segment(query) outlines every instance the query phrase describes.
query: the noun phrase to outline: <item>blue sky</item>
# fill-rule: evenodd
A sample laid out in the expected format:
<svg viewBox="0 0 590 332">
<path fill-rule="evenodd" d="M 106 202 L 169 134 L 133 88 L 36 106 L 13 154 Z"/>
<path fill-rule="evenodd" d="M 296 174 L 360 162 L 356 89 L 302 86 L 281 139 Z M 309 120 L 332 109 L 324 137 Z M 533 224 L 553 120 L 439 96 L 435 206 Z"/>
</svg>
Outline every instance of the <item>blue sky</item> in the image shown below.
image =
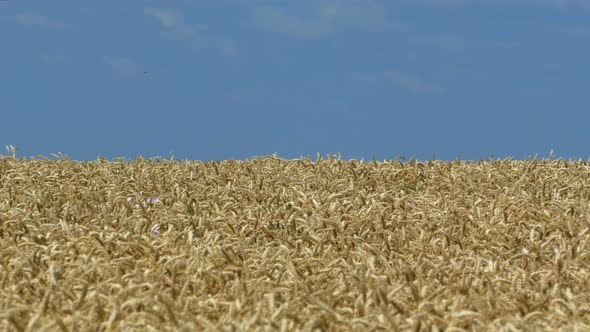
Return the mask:
<svg viewBox="0 0 590 332">
<path fill-rule="evenodd" d="M 286 159 L 340 152 L 343 159 L 392 159 L 401 154 L 423 160 L 501 157 L 528 158 L 536 154 L 546 157 L 552 149 L 559 158 L 590 158 L 589 122 L 590 118 L 590 1 L 574 0 L 372 0 L 290 1 L 269 0 L 161 1 L 34 1 L 0 0 L 0 36 L 3 46 L 0 52 L 0 145 L 16 145 L 21 156 L 45 155 L 60 152 L 76 160 L 119 157 L 158 156 L 197 160 L 239 159 L 275 153 Z"/>
</svg>

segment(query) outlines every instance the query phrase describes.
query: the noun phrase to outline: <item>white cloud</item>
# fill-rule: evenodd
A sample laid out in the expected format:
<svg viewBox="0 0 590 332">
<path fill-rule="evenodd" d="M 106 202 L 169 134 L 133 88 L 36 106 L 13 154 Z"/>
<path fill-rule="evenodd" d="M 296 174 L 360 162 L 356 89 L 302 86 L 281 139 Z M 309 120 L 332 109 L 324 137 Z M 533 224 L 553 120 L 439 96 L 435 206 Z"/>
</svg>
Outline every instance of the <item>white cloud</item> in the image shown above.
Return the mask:
<svg viewBox="0 0 590 332">
<path fill-rule="evenodd" d="M 145 14 L 150 15 L 155 17 L 159 20 L 161 24 L 167 27 L 177 27 L 185 24 L 184 23 L 183 19 L 179 14 L 179 13 L 173 10 L 161 9 L 152 8 L 148 8 L 144 10 Z"/>
<path fill-rule="evenodd" d="M 407 73 L 403 73 L 396 70 L 388 70 L 378 74 L 370 73 L 364 73 L 355 75 L 356 80 L 380 84 L 392 84 L 398 88 L 400 88 L 415 95 L 436 95 L 444 92 L 444 88 L 439 84 L 426 81 L 414 75 Z"/>
<path fill-rule="evenodd" d="M 562 9 L 576 7 L 580 7 L 590 9 L 590 3 L 586 0 L 403 0 L 403 2 L 414 4 L 423 5 L 451 6 L 466 5 L 479 5 L 483 4 L 488 5 L 512 5 L 535 6 L 544 6 Z"/>
<path fill-rule="evenodd" d="M 145 8 L 144 14 L 156 18 L 163 28 L 166 35 L 186 41 L 194 50 L 211 49 L 215 49 L 224 55 L 234 55 L 237 51 L 237 47 L 234 41 L 231 39 L 216 35 L 209 31 L 209 26 L 202 24 L 190 24 L 185 21 L 184 16 L 181 12 L 172 9 L 152 8 Z"/>
<path fill-rule="evenodd" d="M 147 8 L 143 11 L 146 15 L 151 16 L 157 19 L 161 25 L 165 28 L 173 30 L 178 33 L 189 34 L 196 33 L 202 31 L 206 31 L 207 27 L 203 25 L 190 25 L 185 22 L 184 17 L 182 13 L 176 10 L 171 9 L 151 8 Z"/>
<path fill-rule="evenodd" d="M 429 46 L 448 51 L 460 52 L 470 49 L 482 49 L 486 50 L 499 49 L 512 49 L 520 46 L 520 42 L 513 41 L 492 39 L 474 38 L 465 36 L 465 34 L 461 33 L 437 32 L 436 33 L 424 34 L 419 34 L 412 39 L 412 42 L 421 46 Z"/>
<path fill-rule="evenodd" d="M 258 25 L 296 36 L 309 37 L 322 36 L 328 34 L 332 29 L 330 20 L 326 17 L 321 17 L 306 19 L 300 17 L 284 14 L 281 9 L 270 7 L 264 7 L 255 9 L 255 21 Z"/>
<path fill-rule="evenodd" d="M 63 28 L 67 27 L 67 24 L 50 18 L 41 14 L 34 12 L 23 12 L 15 15 L 14 17 L 18 23 L 25 25 L 34 26 L 53 28 Z"/>
<path fill-rule="evenodd" d="M 132 59 L 128 57 L 108 56 L 103 56 L 102 60 L 104 64 L 110 67 L 114 74 L 121 78 L 130 78 L 144 74 L 146 71 L 146 67 L 136 62 Z"/>
<path fill-rule="evenodd" d="M 323 1 L 315 9 L 315 13 L 309 16 L 289 14 L 280 8 L 267 6 L 255 8 L 253 21 L 259 26 L 300 37 L 319 37 L 328 35 L 338 30 L 349 28 L 353 29 L 376 30 L 384 30 L 390 28 L 401 29 L 403 26 L 393 24 L 387 20 L 385 13 L 382 7 L 374 5 L 369 1 L 362 2 L 340 1 Z"/>
<path fill-rule="evenodd" d="M 405 89 L 413 94 L 439 94 L 445 90 L 438 84 L 427 82 L 417 77 L 411 75 L 405 74 L 395 71 L 387 71 L 383 73 L 384 79 L 391 81 L 397 85 Z"/>
<path fill-rule="evenodd" d="M 42 53 L 38 54 L 38 59 L 44 63 L 49 64 L 65 64 L 70 62 L 70 57 L 66 54 L 62 52 L 59 52 L 50 51 Z"/>
<path fill-rule="evenodd" d="M 590 37 L 590 25 L 569 25 L 571 26 L 563 27 L 557 27 L 553 30 L 557 31 L 576 36 L 583 37 Z"/>
<path fill-rule="evenodd" d="M 463 50 L 468 44 L 467 40 L 463 35 L 454 33 L 432 33 L 427 35 L 418 36 L 414 38 L 414 42 L 419 45 L 429 45 L 438 48 L 446 50 Z"/>
<path fill-rule="evenodd" d="M 371 4 L 371 2 L 363 2 L 361 6 L 357 5 L 347 4 L 341 1 L 339 2 L 330 2 L 322 5 L 320 11 L 322 17 L 329 17 L 340 21 L 345 24 L 349 24 L 353 25 L 362 26 L 366 28 L 384 28 L 388 25 L 384 9 L 380 7 Z"/>
</svg>

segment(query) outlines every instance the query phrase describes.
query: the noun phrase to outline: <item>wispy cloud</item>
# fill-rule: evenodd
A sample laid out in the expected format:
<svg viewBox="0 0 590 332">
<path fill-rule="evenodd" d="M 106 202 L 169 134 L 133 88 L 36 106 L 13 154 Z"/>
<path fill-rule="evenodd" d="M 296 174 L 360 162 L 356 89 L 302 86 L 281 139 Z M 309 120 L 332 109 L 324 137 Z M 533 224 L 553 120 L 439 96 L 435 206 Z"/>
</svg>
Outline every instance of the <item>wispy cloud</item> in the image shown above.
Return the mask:
<svg viewBox="0 0 590 332">
<path fill-rule="evenodd" d="M 41 14 L 36 12 L 22 12 L 15 15 L 14 17 L 17 22 L 23 25 L 36 26 L 50 28 L 65 28 L 69 26 L 64 23 Z"/>
<path fill-rule="evenodd" d="M 521 45 L 520 43 L 515 41 L 491 39 L 475 38 L 466 36 L 465 33 L 459 32 L 433 32 L 418 34 L 412 38 L 412 42 L 420 46 L 429 46 L 448 51 L 463 51 L 467 49 L 482 49 L 486 50 L 499 49 L 512 49 Z"/>
<path fill-rule="evenodd" d="M 296 16 L 285 14 L 281 9 L 270 7 L 263 7 L 255 9 L 255 14 L 254 21 L 260 26 L 286 33 L 292 35 L 306 37 L 312 37 L 327 35 L 331 30 L 330 22 L 324 18 L 309 18 L 307 19 Z"/>
<path fill-rule="evenodd" d="M 405 73 L 395 70 L 387 70 L 380 73 L 364 73 L 355 75 L 355 78 L 360 81 L 370 82 L 377 84 L 391 84 L 396 87 L 404 90 L 414 95 L 437 95 L 444 92 L 444 88 L 439 84 L 426 81 L 413 74 Z"/>
<path fill-rule="evenodd" d="M 468 43 L 464 35 L 455 33 L 449 33 L 433 32 L 431 33 L 417 36 L 412 39 L 418 45 L 427 45 L 446 50 L 463 50 L 468 44 Z"/>
<path fill-rule="evenodd" d="M 207 27 L 203 25 L 190 25 L 185 22 L 184 17 L 182 13 L 178 11 L 170 9 L 151 8 L 147 8 L 143 11 L 146 15 L 151 16 L 157 19 L 161 25 L 165 28 L 173 30 L 179 33 L 190 34 L 202 31 L 206 31 Z"/>
<path fill-rule="evenodd" d="M 338 30 L 345 29 L 384 30 L 390 28 L 394 28 L 399 29 L 403 28 L 401 24 L 389 22 L 382 7 L 373 4 L 369 1 L 363 2 L 337 1 L 325 2 L 319 2 L 312 15 L 299 15 L 287 13 L 281 8 L 274 6 L 267 6 L 255 8 L 253 20 L 257 26 L 301 37 L 320 37 L 328 35 Z"/>
<path fill-rule="evenodd" d="M 215 49 L 226 55 L 234 55 L 237 50 L 235 43 L 232 39 L 217 35 L 210 31 L 209 27 L 204 24 L 191 24 L 186 22 L 183 13 L 177 10 L 164 8 L 150 8 L 144 9 L 144 14 L 157 19 L 160 24 L 166 33 L 170 36 L 184 40 L 189 43 L 192 48 L 196 50 L 209 49 Z"/>
<path fill-rule="evenodd" d="M 557 27 L 552 30 L 565 33 L 573 36 L 584 37 L 590 37 L 590 25 L 569 25 L 571 26 L 561 27 Z"/>
<path fill-rule="evenodd" d="M 383 77 L 387 80 L 391 81 L 401 87 L 405 89 L 413 94 L 439 94 L 444 91 L 443 87 L 439 84 L 427 82 L 415 76 L 394 71 L 387 71 L 383 73 Z"/>
<path fill-rule="evenodd" d="M 53 65 L 54 64 L 64 64 L 69 63 L 71 59 L 70 56 L 65 53 L 57 51 L 46 51 L 48 52 L 41 53 L 38 55 L 38 59 L 42 62 L 44 63 Z"/>
<path fill-rule="evenodd" d="M 145 73 L 147 69 L 144 65 L 138 63 L 132 59 L 128 57 L 112 56 L 103 56 L 102 59 L 103 63 L 109 67 L 115 75 L 121 78 L 129 78 L 136 77 Z"/>
<path fill-rule="evenodd" d="M 560 9 L 573 8 L 583 8 L 590 9 L 590 3 L 586 0 L 401 0 L 404 2 L 416 5 L 454 6 L 473 5 L 491 5 L 498 6 L 509 5 L 540 6 L 551 7 Z"/>
</svg>

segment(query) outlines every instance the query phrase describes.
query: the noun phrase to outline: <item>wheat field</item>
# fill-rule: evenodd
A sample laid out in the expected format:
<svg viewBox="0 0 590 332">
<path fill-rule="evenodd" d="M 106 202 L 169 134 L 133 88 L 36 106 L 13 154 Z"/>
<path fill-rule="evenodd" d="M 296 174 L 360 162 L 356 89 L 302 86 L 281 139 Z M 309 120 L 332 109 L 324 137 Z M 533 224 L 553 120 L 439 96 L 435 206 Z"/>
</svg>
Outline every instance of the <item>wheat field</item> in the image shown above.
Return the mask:
<svg viewBox="0 0 590 332">
<path fill-rule="evenodd" d="M 7 157 L 0 158 L 0 331 L 342 331 L 590 331 L 590 163 L 585 161 L 492 159 L 478 162 L 456 161 L 343 161 L 336 158 L 287 160 L 276 157 L 206 162 L 138 158 L 132 161 L 111 161 L 101 158 L 91 162 Z"/>
</svg>

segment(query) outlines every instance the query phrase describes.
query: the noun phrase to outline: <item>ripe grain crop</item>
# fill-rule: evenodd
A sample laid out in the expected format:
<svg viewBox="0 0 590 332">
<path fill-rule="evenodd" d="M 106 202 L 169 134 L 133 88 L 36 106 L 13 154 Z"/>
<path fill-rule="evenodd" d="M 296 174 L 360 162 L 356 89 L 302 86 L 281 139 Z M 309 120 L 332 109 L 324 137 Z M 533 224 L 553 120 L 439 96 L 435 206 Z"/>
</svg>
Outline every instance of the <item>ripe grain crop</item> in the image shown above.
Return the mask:
<svg viewBox="0 0 590 332">
<path fill-rule="evenodd" d="M 331 157 L 326 160 L 286 160 L 276 157 L 208 162 L 161 160 L 108 161 L 102 158 L 91 162 L 5 157 L 0 159 L 0 329 L 4 331 L 242 331 L 339 330 L 440 331 L 590 330 L 590 163 L 582 161 L 546 160 L 428 161 L 344 161 Z"/>
</svg>

